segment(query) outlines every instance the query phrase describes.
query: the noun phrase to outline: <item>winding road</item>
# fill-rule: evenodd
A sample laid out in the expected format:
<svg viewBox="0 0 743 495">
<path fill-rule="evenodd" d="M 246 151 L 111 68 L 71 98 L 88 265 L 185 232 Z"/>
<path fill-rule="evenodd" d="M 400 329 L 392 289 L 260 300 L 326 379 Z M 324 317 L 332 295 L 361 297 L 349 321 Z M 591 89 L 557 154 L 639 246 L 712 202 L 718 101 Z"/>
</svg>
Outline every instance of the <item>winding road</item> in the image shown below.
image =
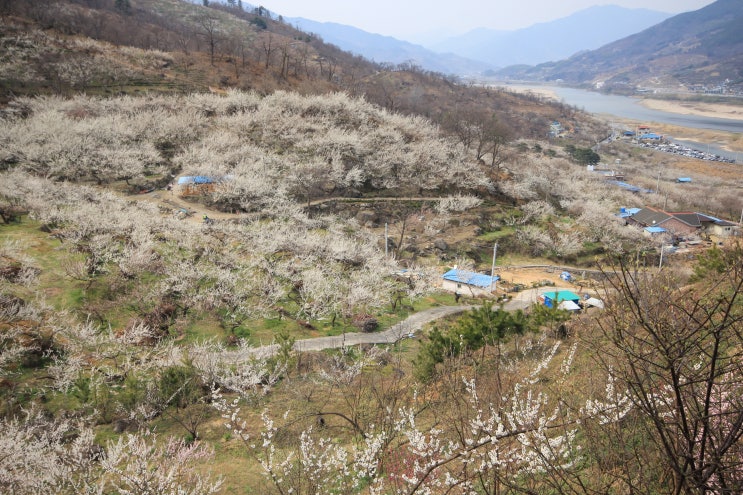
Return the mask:
<svg viewBox="0 0 743 495">
<path fill-rule="evenodd" d="M 441 318 L 470 310 L 479 306 L 473 305 L 458 305 L 456 306 L 440 306 L 427 309 L 414 314 L 404 320 L 381 332 L 369 333 L 347 333 L 340 335 L 298 340 L 293 344 L 293 349 L 298 352 L 313 351 L 365 344 L 393 344 L 405 338 L 412 337 L 427 324 Z M 503 309 L 513 311 L 520 309 L 525 309 L 536 302 L 540 293 L 546 291 L 565 290 L 551 286 L 523 291 L 514 294 L 513 298 L 504 304 Z M 272 355 L 278 352 L 279 344 L 272 344 L 254 348 L 257 354 L 264 355 Z"/>
</svg>

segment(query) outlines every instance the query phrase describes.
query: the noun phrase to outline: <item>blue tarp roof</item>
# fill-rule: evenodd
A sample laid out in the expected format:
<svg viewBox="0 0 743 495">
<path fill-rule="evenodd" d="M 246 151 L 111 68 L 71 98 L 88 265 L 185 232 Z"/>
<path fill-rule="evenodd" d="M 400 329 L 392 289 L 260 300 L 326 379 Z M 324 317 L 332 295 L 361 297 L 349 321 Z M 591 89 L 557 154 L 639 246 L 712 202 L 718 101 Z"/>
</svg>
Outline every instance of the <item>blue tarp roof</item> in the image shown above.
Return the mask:
<svg viewBox="0 0 743 495">
<path fill-rule="evenodd" d="M 493 282 L 500 280 L 499 276 L 492 277 L 488 275 L 456 269 L 451 269 L 442 276 L 446 280 L 484 288 L 490 287 Z"/>
<path fill-rule="evenodd" d="M 644 230 L 650 233 L 663 233 L 667 230 L 661 227 L 653 226 L 649 226 L 651 227 L 646 227 Z"/>
<path fill-rule="evenodd" d="M 562 291 L 544 292 L 543 297 L 559 302 L 567 300 L 572 301 L 579 301 L 581 297 L 571 291 L 565 290 L 560 290 Z"/>
<path fill-rule="evenodd" d="M 621 218 L 627 218 L 632 216 L 641 210 L 641 208 L 621 208 L 618 216 Z"/>
<path fill-rule="evenodd" d="M 688 183 L 692 182 L 692 179 L 687 177 L 681 177 L 677 179 L 677 182 L 684 183 Z"/>
<path fill-rule="evenodd" d="M 178 185 L 191 184 L 208 184 L 216 181 L 211 177 L 205 176 L 184 176 L 178 178 Z"/>
<path fill-rule="evenodd" d="M 625 182 L 614 180 L 608 180 L 607 183 L 623 188 L 631 192 L 638 192 L 649 193 L 653 192 L 652 190 L 644 189 L 637 186 L 632 185 Z"/>
</svg>

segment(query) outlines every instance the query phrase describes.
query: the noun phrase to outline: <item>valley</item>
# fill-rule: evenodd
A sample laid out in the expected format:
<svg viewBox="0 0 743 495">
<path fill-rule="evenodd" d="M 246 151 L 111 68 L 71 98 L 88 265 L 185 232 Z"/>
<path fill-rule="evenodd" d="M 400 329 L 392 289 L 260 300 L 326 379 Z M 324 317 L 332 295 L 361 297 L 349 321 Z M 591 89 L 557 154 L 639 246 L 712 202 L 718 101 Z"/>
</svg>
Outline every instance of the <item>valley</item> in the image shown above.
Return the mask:
<svg viewBox="0 0 743 495">
<path fill-rule="evenodd" d="M 370 495 L 531 494 L 588 495 L 734 493 L 743 489 L 743 340 L 743 251 L 739 219 L 743 205 L 741 165 L 660 152 L 613 133 L 625 127 L 687 139 L 740 149 L 740 132 L 592 115 L 578 105 L 538 94 L 472 84 L 414 66 L 369 62 L 292 26 L 263 7 L 173 0 L 62 0 L 45 4 L 23 0 L 0 5 L 0 493 L 220 495 L 233 493 Z"/>
</svg>

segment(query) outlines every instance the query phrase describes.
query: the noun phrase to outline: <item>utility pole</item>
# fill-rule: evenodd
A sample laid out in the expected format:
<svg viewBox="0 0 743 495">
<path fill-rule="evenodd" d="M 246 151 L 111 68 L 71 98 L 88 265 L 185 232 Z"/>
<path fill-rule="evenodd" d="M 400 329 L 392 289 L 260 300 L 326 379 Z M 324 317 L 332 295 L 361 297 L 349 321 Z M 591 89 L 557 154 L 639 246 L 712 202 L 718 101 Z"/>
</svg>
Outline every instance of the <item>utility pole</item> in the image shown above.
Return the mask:
<svg viewBox="0 0 743 495">
<path fill-rule="evenodd" d="M 659 194 L 659 185 L 661 172 L 661 168 L 659 165 L 659 168 L 657 180 L 656 190 L 656 194 Z"/>
<path fill-rule="evenodd" d="M 388 258 L 388 224 L 386 221 L 385 226 L 385 259 Z"/>
<path fill-rule="evenodd" d="M 494 245 L 493 258 L 492 260 L 491 275 L 490 292 L 492 293 L 494 289 L 495 281 L 495 270 L 497 251 L 497 241 Z"/>
<path fill-rule="evenodd" d="M 662 268 L 663 259 L 664 247 L 665 247 L 662 243 L 661 245 L 660 252 L 660 258 L 658 270 L 659 272 Z"/>
</svg>

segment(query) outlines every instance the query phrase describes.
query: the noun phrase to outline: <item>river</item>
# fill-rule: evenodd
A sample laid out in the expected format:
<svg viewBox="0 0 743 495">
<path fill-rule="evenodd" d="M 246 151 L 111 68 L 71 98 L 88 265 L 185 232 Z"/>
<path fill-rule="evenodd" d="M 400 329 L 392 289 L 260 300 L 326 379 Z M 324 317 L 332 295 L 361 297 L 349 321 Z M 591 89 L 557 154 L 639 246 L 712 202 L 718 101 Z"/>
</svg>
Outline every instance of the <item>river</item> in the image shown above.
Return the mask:
<svg viewBox="0 0 743 495">
<path fill-rule="evenodd" d="M 574 106 L 589 113 L 611 115 L 621 118 L 646 122 L 653 122 L 676 125 L 689 128 L 718 130 L 739 133 L 743 133 L 743 120 L 716 118 L 694 115 L 671 113 L 647 108 L 641 104 L 638 98 L 618 95 L 609 95 L 586 90 L 556 86 L 539 86 L 515 85 L 510 87 L 554 92 L 563 103 Z"/>
<path fill-rule="evenodd" d="M 557 95 L 562 102 L 593 114 L 605 116 L 614 116 L 620 119 L 628 119 L 644 122 L 670 124 L 693 129 L 707 129 L 738 133 L 743 133 L 743 120 L 716 118 L 694 115 L 672 113 L 651 109 L 643 106 L 638 98 L 618 95 L 611 95 L 580 89 L 557 86 L 509 85 L 505 88 L 531 89 L 535 91 L 548 91 Z M 670 139 L 673 141 L 699 150 L 711 152 L 738 162 L 741 158 L 741 153 L 726 150 L 714 144 Z"/>
</svg>

